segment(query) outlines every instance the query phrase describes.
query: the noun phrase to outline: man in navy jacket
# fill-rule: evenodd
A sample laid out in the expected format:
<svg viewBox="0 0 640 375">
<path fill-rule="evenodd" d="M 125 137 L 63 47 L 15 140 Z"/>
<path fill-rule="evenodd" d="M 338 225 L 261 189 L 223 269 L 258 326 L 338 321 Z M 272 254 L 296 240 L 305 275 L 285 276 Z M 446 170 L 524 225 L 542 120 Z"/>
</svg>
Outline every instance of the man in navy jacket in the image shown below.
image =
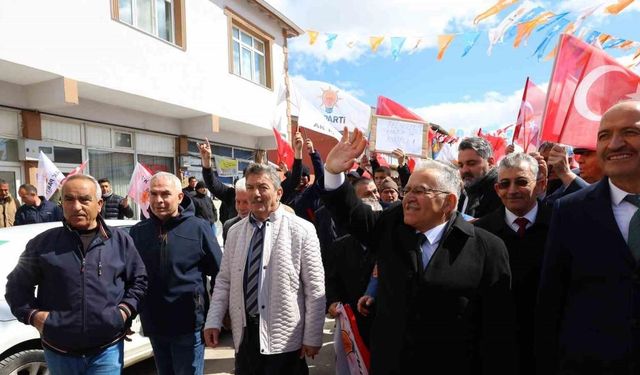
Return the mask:
<svg viewBox="0 0 640 375">
<path fill-rule="evenodd" d="M 149 337 L 152 345 L 158 374 L 202 374 L 204 365 L 204 343 L 201 332 L 205 321 L 209 304 L 209 294 L 206 287 L 207 276 L 211 276 L 214 281 L 218 272 L 222 254 L 208 222 L 194 215 L 195 209 L 190 197 L 182 193 L 180 180 L 170 173 L 160 172 L 152 177 L 150 183 L 150 219 L 140 222 L 131 229 L 130 233 L 149 272 L 149 285 L 148 292 L 140 312 L 144 335 Z"/>
<path fill-rule="evenodd" d="M 37 190 L 35 186 L 28 184 L 23 184 L 18 188 L 18 193 L 23 203 L 16 212 L 15 225 L 20 225 L 58 221 L 63 220 L 63 213 L 59 206 L 53 202 L 49 201 L 43 197 L 37 195 Z"/>
<path fill-rule="evenodd" d="M 82 374 L 86 373 L 119 374 L 123 365 L 123 337 L 131 332 L 128 328 L 136 314 L 139 302 L 145 293 L 147 284 L 147 277 L 144 266 L 130 237 L 122 229 L 108 227 L 99 215 L 102 203 L 99 185 L 93 177 L 84 175 L 74 175 L 67 180 L 62 189 L 63 205 L 65 220 L 63 226 L 48 230 L 29 241 L 15 269 L 9 274 L 6 286 L 6 299 L 14 315 L 23 323 L 35 326 L 40 333 L 50 374 Z M 34 297 L 34 289 L 37 285 L 37 293 Z"/>
</svg>

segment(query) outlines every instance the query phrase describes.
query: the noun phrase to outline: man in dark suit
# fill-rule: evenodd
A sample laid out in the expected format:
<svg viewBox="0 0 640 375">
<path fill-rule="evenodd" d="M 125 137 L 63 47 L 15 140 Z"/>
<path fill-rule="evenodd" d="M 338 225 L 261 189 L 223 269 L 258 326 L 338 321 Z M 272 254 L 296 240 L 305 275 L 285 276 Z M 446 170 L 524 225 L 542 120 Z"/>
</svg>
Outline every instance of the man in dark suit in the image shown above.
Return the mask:
<svg viewBox="0 0 640 375">
<path fill-rule="evenodd" d="M 597 154 L 606 177 L 597 183 L 559 200 L 555 203 L 541 276 L 537 308 L 536 345 L 539 374 L 640 374 L 640 274 L 637 267 L 640 256 L 640 217 L 638 197 L 640 193 L 640 101 L 627 101 L 614 106 L 603 115 L 597 135 Z"/>
<path fill-rule="evenodd" d="M 537 196 L 546 190 L 546 178 L 537 179 L 539 173 L 538 162 L 532 156 L 522 153 L 511 153 L 500 161 L 498 168 L 498 178 L 495 189 L 504 206 L 478 220 L 474 224 L 500 237 L 507 246 L 512 275 L 512 288 L 516 306 L 517 328 L 517 340 L 519 356 L 519 375 L 535 374 L 534 347 L 534 310 L 541 266 L 551 213 L 551 209 L 538 203 Z"/>
<path fill-rule="evenodd" d="M 407 184 L 402 204 L 380 212 L 374 212 L 357 198 L 351 185 L 345 182 L 342 172 L 350 168 L 354 159 L 364 151 L 366 141 L 357 128 L 350 140 L 346 127 L 342 139 L 331 151 L 326 160 L 323 199 L 338 224 L 344 226 L 376 255 L 378 260 L 379 282 L 376 304 L 376 316 L 371 333 L 371 369 L 373 374 L 414 374 L 417 368 L 433 374 L 466 374 L 513 373 L 513 309 L 510 292 L 511 277 L 505 245 L 499 238 L 465 221 L 455 213 L 461 182 L 459 171 L 440 162 L 429 162 L 414 171 Z"/>
</svg>

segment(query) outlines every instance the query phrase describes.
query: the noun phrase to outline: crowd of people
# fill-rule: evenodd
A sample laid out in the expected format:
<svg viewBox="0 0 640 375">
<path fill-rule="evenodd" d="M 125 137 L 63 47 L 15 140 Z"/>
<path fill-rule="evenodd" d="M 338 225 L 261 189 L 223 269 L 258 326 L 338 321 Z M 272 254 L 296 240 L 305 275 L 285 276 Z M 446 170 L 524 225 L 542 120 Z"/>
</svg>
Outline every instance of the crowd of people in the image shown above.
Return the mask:
<svg viewBox="0 0 640 375">
<path fill-rule="evenodd" d="M 203 182 L 191 177 L 184 189 L 178 176 L 160 171 L 150 181 L 150 218 L 137 223 L 128 233 L 105 224 L 105 217 L 123 218 L 134 216 L 126 199 L 113 194 L 109 180 L 74 174 L 61 188 L 61 207 L 49 207 L 30 184 L 18 189 L 24 205 L 17 209 L 5 182 L 0 181 L 0 201 L 4 226 L 17 225 L 63 217 L 64 226 L 47 231 L 30 241 L 7 282 L 6 299 L 18 320 L 39 330 L 51 374 L 119 373 L 123 363 L 123 346 L 133 318 L 140 314 L 144 334 L 151 339 L 158 374 L 203 374 L 205 346 L 216 347 L 225 328 L 232 330 L 236 374 L 308 374 L 307 358 L 319 354 L 326 314 L 336 318 L 340 304 L 351 305 L 362 341 L 370 351 L 371 374 L 640 374 L 640 145 L 640 101 L 626 101 L 613 106 L 602 117 L 595 150 L 544 142 L 536 153 L 526 154 L 509 147 L 506 157 L 496 161 L 490 144 L 481 137 L 466 138 L 459 144 L 457 166 L 427 159 L 410 171 L 407 155 L 400 148 L 392 152 L 399 162 L 396 172 L 363 155 L 367 142 L 360 130 L 348 131 L 323 160 L 311 141 L 296 133 L 292 142 L 295 156 L 291 171 L 283 164 L 280 172 L 269 165 L 253 163 L 233 186 L 224 185 L 213 173 L 209 141 L 200 144 Z M 314 179 L 301 161 L 305 147 L 311 158 Z M 226 207 L 218 214 L 207 195 L 207 190 Z M 223 222 L 223 246 L 217 244 L 215 222 Z"/>
</svg>

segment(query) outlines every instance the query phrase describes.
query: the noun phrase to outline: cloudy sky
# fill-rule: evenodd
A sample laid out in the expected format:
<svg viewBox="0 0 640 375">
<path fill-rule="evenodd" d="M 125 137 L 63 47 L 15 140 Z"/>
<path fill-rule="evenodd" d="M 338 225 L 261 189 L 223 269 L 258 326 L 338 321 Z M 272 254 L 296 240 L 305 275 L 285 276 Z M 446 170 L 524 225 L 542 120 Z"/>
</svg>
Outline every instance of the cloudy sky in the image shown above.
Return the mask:
<svg viewBox="0 0 640 375">
<path fill-rule="evenodd" d="M 526 1 L 556 13 L 569 11 L 568 19 L 573 20 L 586 9 L 602 4 L 600 8 L 581 25 L 585 28 L 640 42 L 640 28 L 636 25 L 640 15 L 640 0 L 634 3 L 617 16 L 605 15 L 601 9 L 617 0 L 522 1 L 474 27 L 473 18 L 494 4 L 497 0 L 369 0 L 365 1 L 343 0 L 267 0 L 305 30 L 315 30 L 320 32 L 317 43 L 309 46 L 309 37 L 305 35 L 290 41 L 290 73 L 300 78 L 329 82 L 353 94 L 369 105 L 375 105 L 377 96 L 384 95 L 413 109 L 427 120 L 440 124 L 447 129 L 495 129 L 515 121 L 526 76 L 543 87 L 549 80 L 553 61 L 539 61 L 533 54 L 539 43 L 543 40 L 547 30 L 533 33 L 527 44 L 517 49 L 512 47 L 512 39 L 496 46 L 488 57 L 488 30 L 498 25 L 503 18 Z M 441 61 L 436 60 L 438 35 L 448 33 L 462 33 L 475 30 L 481 31 L 480 39 L 467 56 L 461 57 L 464 45 L 461 36 L 454 40 Z M 390 36 L 408 37 L 397 61 L 391 57 Z M 376 54 L 371 52 L 368 44 L 369 36 L 387 36 Z M 627 61 L 637 51 L 636 47 L 628 51 L 608 50 L 615 56 Z M 328 49 L 325 42 L 327 33 L 338 34 L 332 49 Z"/>
</svg>

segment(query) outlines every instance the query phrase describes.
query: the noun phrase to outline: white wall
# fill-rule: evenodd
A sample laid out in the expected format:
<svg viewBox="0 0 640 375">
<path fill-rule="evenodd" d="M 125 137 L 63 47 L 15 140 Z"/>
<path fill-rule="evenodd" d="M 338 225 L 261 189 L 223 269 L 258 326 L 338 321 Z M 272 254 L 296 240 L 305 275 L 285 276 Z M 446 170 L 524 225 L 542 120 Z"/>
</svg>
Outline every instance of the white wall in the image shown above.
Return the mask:
<svg viewBox="0 0 640 375">
<path fill-rule="evenodd" d="M 186 0 L 186 50 L 180 49 L 121 23 L 111 20 L 110 0 L 1 0 L 0 5 L 0 35 L 11 36 L 0 40 L 0 59 L 32 67 L 83 82 L 174 104 L 263 128 L 269 129 L 277 92 L 277 86 L 272 91 L 228 73 L 228 54 L 227 18 L 222 11 L 226 5 L 276 38 L 272 48 L 273 81 L 277 84 L 283 72 L 282 31 L 276 22 L 245 1 L 219 0 Z M 164 119 L 160 130 L 179 133 L 180 129 L 171 120 Z M 145 128 L 146 124 L 128 124 Z M 99 119 L 110 122 L 114 119 Z M 20 101 L 19 97 L 10 102 Z"/>
</svg>

